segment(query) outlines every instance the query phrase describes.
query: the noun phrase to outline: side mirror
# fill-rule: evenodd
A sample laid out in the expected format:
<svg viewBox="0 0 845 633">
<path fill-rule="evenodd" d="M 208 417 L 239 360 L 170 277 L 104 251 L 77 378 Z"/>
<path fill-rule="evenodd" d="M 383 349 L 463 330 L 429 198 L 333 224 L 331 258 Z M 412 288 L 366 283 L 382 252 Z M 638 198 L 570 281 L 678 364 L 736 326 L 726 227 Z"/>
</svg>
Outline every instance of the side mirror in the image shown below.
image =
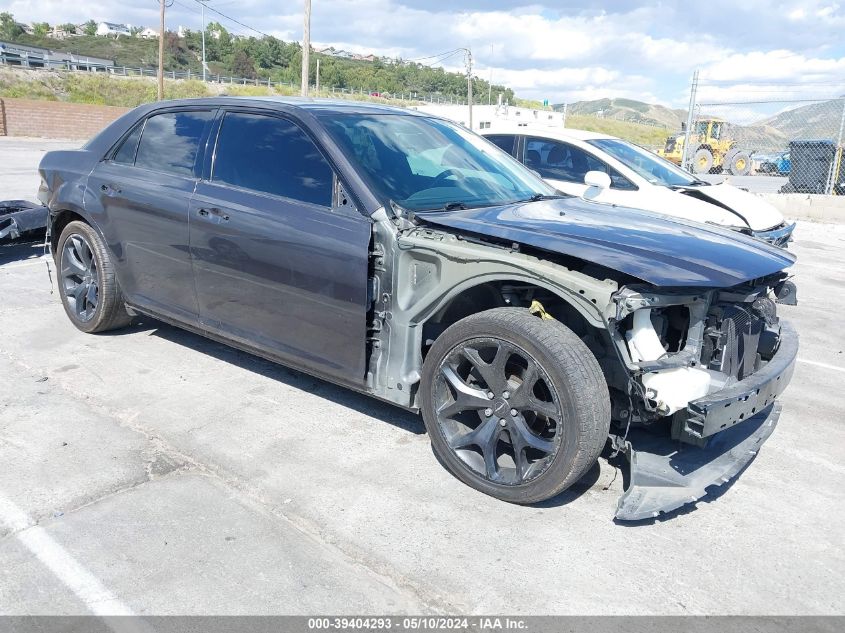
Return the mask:
<svg viewBox="0 0 845 633">
<path fill-rule="evenodd" d="M 607 173 L 599 171 L 590 171 L 585 174 L 584 183 L 588 186 L 597 188 L 601 190 L 608 189 L 611 185 L 611 181 L 610 177 Z"/>
</svg>

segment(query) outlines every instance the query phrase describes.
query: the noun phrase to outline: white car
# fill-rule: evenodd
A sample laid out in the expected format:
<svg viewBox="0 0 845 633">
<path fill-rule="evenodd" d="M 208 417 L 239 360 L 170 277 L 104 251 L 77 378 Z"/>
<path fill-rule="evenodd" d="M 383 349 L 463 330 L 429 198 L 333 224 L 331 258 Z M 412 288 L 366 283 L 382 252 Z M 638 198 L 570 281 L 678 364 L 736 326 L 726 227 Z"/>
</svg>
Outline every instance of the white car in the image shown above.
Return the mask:
<svg viewBox="0 0 845 633">
<path fill-rule="evenodd" d="M 488 128 L 480 133 L 489 140 L 530 168 L 562 192 L 598 202 L 645 210 L 695 221 L 721 225 L 758 237 L 784 247 L 790 240 L 795 224 L 787 224 L 781 212 L 759 197 L 726 183 L 714 185 L 701 180 L 670 162 L 634 144 L 615 137 L 587 131 L 510 125 Z"/>
</svg>

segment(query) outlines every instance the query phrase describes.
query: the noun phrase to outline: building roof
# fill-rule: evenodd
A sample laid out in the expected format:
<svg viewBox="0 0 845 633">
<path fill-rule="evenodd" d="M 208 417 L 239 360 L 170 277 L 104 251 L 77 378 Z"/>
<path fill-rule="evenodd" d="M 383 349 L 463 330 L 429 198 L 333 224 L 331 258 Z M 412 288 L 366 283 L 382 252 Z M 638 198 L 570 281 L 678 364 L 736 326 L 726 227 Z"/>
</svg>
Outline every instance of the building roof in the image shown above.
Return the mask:
<svg viewBox="0 0 845 633">
<path fill-rule="evenodd" d="M 616 137 L 602 133 L 570 128 L 560 128 L 541 125 L 521 124 L 516 121 L 493 121 L 491 127 L 482 131 L 483 135 L 502 133 L 527 134 L 541 137 L 552 138 L 560 140 L 578 140 L 582 141 L 600 139 L 611 139 Z"/>
</svg>

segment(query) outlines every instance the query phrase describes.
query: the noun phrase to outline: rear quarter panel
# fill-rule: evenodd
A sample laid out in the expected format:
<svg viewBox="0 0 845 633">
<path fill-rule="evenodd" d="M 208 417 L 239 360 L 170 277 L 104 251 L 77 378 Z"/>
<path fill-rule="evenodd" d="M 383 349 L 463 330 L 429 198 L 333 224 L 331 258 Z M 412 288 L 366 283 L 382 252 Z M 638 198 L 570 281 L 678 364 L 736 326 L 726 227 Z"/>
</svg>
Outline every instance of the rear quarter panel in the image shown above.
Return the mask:
<svg viewBox="0 0 845 633">
<path fill-rule="evenodd" d="M 41 179 L 38 196 L 41 203 L 48 207 L 53 215 L 66 210 L 73 211 L 84 215 L 84 201 L 88 175 L 100 158 L 90 151 L 84 150 L 65 150 L 48 152 L 42 159 L 39 165 L 39 172 Z"/>
</svg>

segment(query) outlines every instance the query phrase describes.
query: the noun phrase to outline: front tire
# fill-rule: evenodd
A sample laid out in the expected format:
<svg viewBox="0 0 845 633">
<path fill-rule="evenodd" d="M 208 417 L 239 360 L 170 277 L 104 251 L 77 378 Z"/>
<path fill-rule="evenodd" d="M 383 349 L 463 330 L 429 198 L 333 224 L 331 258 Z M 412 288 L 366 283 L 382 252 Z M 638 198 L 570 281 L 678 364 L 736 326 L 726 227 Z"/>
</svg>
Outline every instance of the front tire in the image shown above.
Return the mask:
<svg viewBox="0 0 845 633">
<path fill-rule="evenodd" d="M 473 488 L 504 501 L 529 505 L 555 496 L 579 480 L 595 462 L 606 441 L 610 420 L 610 405 L 607 385 L 596 358 L 578 337 L 559 321 L 539 319 L 523 309 L 499 308 L 472 315 L 450 326 L 434 343 L 424 362 L 420 394 L 422 414 L 435 454 L 452 474 Z"/>
<path fill-rule="evenodd" d="M 71 322 L 80 330 L 87 333 L 97 333 L 124 327 L 131 321 L 131 316 L 126 312 L 123 296 L 107 249 L 99 234 L 89 225 L 81 221 L 72 221 L 61 232 L 57 247 L 58 280 L 63 307 Z"/>
<path fill-rule="evenodd" d="M 693 168 L 695 173 L 708 174 L 714 166 L 714 157 L 711 151 L 706 148 L 699 148 L 695 153 L 693 157 Z"/>
</svg>

